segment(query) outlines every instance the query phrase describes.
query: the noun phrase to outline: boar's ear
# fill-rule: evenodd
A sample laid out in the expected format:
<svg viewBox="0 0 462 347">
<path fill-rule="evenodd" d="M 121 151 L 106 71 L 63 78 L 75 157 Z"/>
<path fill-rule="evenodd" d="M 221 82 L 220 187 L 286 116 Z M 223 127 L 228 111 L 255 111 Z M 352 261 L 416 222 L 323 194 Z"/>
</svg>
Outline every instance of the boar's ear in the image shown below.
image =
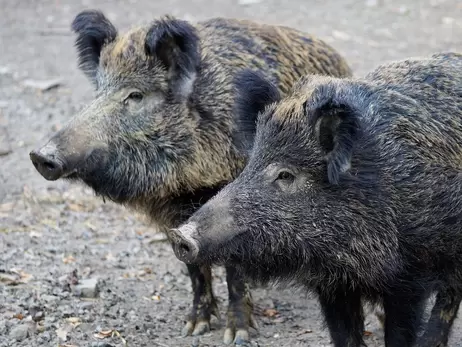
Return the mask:
<svg viewBox="0 0 462 347">
<path fill-rule="evenodd" d="M 172 91 L 177 96 L 184 99 L 191 93 L 196 74 L 200 63 L 200 45 L 199 38 L 195 29 L 192 25 L 185 21 L 176 19 L 170 16 L 166 17 L 154 23 L 147 32 L 145 46 L 147 54 L 154 56 L 160 60 L 169 73 Z"/>
<path fill-rule="evenodd" d="M 233 111 L 235 122 L 235 130 L 233 134 L 233 141 L 238 150 L 248 154 L 252 148 L 255 134 L 258 115 L 265 110 L 266 106 L 280 100 L 281 96 L 277 86 L 272 83 L 264 77 L 262 73 L 245 69 L 238 72 L 234 77 L 233 84 L 235 95 L 234 107 Z"/>
<path fill-rule="evenodd" d="M 99 63 L 101 50 L 104 44 L 111 42 L 117 37 L 117 30 L 113 25 L 104 15 L 100 10 L 84 10 L 77 15 L 73 21 L 71 27 L 73 31 L 77 34 L 76 45 L 79 57 L 79 68 L 95 83 L 96 72 Z"/>
<path fill-rule="evenodd" d="M 306 114 L 309 118 L 310 126 L 317 141 L 326 158 L 328 179 L 331 184 L 338 184 L 340 175 L 350 170 L 354 144 L 360 133 L 360 122 L 356 111 L 348 105 L 330 100 L 321 105 L 313 106 L 306 102 L 304 106 Z"/>
</svg>

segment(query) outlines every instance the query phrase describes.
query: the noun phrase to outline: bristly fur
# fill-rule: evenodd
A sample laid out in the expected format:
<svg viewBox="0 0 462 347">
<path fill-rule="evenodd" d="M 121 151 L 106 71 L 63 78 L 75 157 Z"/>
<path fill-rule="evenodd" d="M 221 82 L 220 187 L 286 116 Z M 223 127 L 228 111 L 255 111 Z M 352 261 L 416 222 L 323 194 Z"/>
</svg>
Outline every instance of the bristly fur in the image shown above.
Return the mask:
<svg viewBox="0 0 462 347">
<path fill-rule="evenodd" d="M 177 20 L 171 16 L 166 16 L 165 18 L 155 21 L 148 31 L 146 37 L 146 49 L 149 55 L 157 56 L 172 76 L 173 82 L 173 90 L 176 96 L 180 97 L 184 94 L 188 95 L 189 93 L 182 92 L 181 86 L 184 85 L 185 79 L 191 79 L 193 83 L 201 62 L 199 40 L 197 31 L 192 25 L 185 21 Z"/>
<path fill-rule="evenodd" d="M 85 10 L 78 14 L 73 21 L 71 27 L 74 32 L 77 33 L 76 46 L 79 57 L 79 68 L 92 80 L 94 80 L 96 75 L 96 71 L 99 65 L 100 53 L 103 46 L 115 40 L 117 34 L 117 30 L 113 25 L 104 15 L 101 11 L 93 10 Z"/>
<path fill-rule="evenodd" d="M 252 87 L 252 91 L 260 91 L 254 101 L 260 104 L 288 92 L 297 79 L 306 74 L 322 74 L 343 77 L 351 76 L 351 70 L 341 55 L 323 41 L 291 28 L 261 24 L 246 20 L 215 18 L 194 24 L 166 15 L 146 26 L 134 27 L 120 34 L 101 12 L 88 10 L 77 15 L 72 26 L 77 35 L 76 44 L 80 67 L 95 86 L 96 98 L 49 140 L 57 152 L 52 154 L 64 163 L 62 177 L 80 181 L 93 188 L 97 195 L 146 213 L 160 230 L 166 232 L 183 222 L 227 183 L 233 180 L 244 166 L 248 155 L 238 140 L 243 133 L 247 144 L 251 144 L 255 128 L 256 114 L 236 115 L 233 109 L 237 91 L 233 88 L 233 78 L 242 70 L 249 69 L 274 82 L 276 88 L 266 90 Z M 186 335 L 203 333 L 209 325 L 211 315 L 218 311 L 213 293 L 211 267 L 194 265 L 188 266 L 194 293 L 192 309 L 187 318 Z M 226 336 L 246 340 L 248 336 L 248 328 L 253 326 L 251 295 L 242 278 L 232 266 L 226 268 L 230 301 Z M 257 75 L 247 77 L 258 84 Z"/>
<path fill-rule="evenodd" d="M 195 262 L 236 264 L 249 278 L 261 281 L 297 281 L 318 294 L 323 312 L 335 346 L 363 346 L 364 317 L 361 300 L 382 304 L 385 312 L 385 338 L 387 347 L 398 347 L 447 345 L 448 337 L 462 298 L 462 84 L 462 54 L 446 53 L 383 64 L 362 79 L 309 76 L 300 80 L 289 94 L 276 103 L 264 108 L 259 116 L 254 144 L 248 163 L 240 175 L 197 211 L 187 222 L 195 227 L 188 237 L 197 240 L 199 248 Z M 416 341 L 426 299 L 435 290 L 439 293 L 423 337 Z M 242 112 L 254 111 L 254 104 L 240 105 Z M 247 95 L 241 102 L 253 99 Z"/>
<path fill-rule="evenodd" d="M 235 125 L 238 130 L 234 132 L 234 142 L 240 151 L 246 152 L 250 152 L 253 144 L 253 138 L 255 133 L 258 114 L 268 105 L 280 100 L 281 96 L 279 91 L 275 84 L 267 82 L 262 72 L 245 69 L 237 73 L 233 81 L 236 95 L 236 100 L 233 112 L 235 115 Z"/>
</svg>

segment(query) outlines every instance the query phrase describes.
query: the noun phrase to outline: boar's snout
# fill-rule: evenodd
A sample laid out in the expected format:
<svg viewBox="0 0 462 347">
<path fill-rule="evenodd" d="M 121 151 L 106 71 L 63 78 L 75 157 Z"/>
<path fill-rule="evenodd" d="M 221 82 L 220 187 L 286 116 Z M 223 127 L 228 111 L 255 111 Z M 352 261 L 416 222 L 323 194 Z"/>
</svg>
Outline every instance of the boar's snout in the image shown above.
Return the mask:
<svg viewBox="0 0 462 347">
<path fill-rule="evenodd" d="M 194 239 L 193 235 L 195 235 L 197 231 L 197 227 L 195 223 L 190 222 L 180 227 L 180 228 L 171 230 L 171 234 L 170 237 L 172 241 L 174 253 L 179 260 L 189 264 L 196 262 L 197 257 L 199 252 L 199 246 L 198 242 Z"/>
<path fill-rule="evenodd" d="M 56 180 L 62 177 L 65 173 L 66 166 L 65 159 L 61 156 L 60 156 L 56 146 L 49 142 L 48 144 L 38 149 L 31 151 L 29 155 L 32 162 L 35 167 L 40 174 L 46 179 L 51 181 Z"/>
</svg>

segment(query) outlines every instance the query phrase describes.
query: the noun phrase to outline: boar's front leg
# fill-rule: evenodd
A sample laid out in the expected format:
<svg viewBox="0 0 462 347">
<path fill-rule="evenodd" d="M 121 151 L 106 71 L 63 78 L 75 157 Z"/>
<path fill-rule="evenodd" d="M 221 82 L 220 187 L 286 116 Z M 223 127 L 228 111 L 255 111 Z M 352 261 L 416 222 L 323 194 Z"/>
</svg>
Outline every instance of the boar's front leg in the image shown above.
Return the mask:
<svg viewBox="0 0 462 347">
<path fill-rule="evenodd" d="M 219 312 L 216 300 L 212 290 L 212 275 L 210 266 L 187 265 L 187 266 L 192 283 L 193 292 L 194 296 L 192 309 L 187 317 L 187 321 L 182 333 L 183 336 L 204 334 L 210 330 L 210 320 L 212 314 L 219 318 Z"/>
<path fill-rule="evenodd" d="M 326 292 L 322 289 L 318 290 L 320 304 L 325 320 L 335 347 L 355 347 L 366 346 L 363 340 L 364 322 L 364 314 L 359 291 L 355 291 L 344 288 L 339 289 L 332 292 Z"/>
<path fill-rule="evenodd" d="M 224 336 L 224 343 L 229 344 L 233 342 L 237 345 L 241 345 L 249 340 L 249 326 L 255 329 L 259 329 L 253 314 L 253 304 L 250 290 L 243 277 L 237 271 L 234 267 L 228 266 L 226 268 L 229 301 L 227 315 L 227 324 Z"/>
<path fill-rule="evenodd" d="M 386 347 L 407 347 L 414 346 L 418 329 L 422 320 L 426 299 L 425 293 L 417 288 L 405 287 L 389 291 L 389 294 L 384 296 L 385 326 L 385 343 Z"/>
<path fill-rule="evenodd" d="M 438 292 L 434 306 L 432 310 L 430 318 L 426 326 L 426 329 L 423 335 L 418 339 L 417 346 L 422 347 L 443 347 L 447 346 L 448 341 L 451 328 L 459 310 L 460 303 L 462 298 L 450 290 L 442 290 Z"/>
</svg>

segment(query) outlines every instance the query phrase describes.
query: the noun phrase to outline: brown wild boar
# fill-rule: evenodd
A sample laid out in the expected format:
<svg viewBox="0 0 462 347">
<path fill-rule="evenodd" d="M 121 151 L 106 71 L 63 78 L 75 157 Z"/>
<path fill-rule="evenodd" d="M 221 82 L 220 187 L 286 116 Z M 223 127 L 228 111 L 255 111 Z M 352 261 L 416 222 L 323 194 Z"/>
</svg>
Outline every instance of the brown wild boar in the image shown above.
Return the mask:
<svg viewBox="0 0 462 347">
<path fill-rule="evenodd" d="M 342 77 L 351 76 L 351 71 L 344 59 L 331 47 L 310 35 L 285 27 L 260 24 L 245 20 L 215 18 L 194 24 L 168 16 L 155 20 L 151 25 L 134 28 L 121 35 L 100 11 L 86 10 L 77 15 L 71 26 L 77 35 L 76 43 L 81 68 L 95 86 L 96 94 L 94 101 L 73 118 L 43 146 L 29 153 L 31 160 L 42 176 L 50 181 L 63 178 L 76 182 L 81 182 L 93 188 L 97 195 L 146 213 L 161 230 L 166 231 L 184 221 L 225 184 L 233 180 L 244 166 L 247 155 L 237 138 L 252 141 L 256 119 L 236 117 L 233 111 L 235 93 L 232 84 L 233 75 L 244 68 L 251 68 L 259 71 L 277 85 L 279 92 L 286 93 L 297 79 L 306 74 L 321 74 Z M 254 325 L 251 296 L 246 284 L 232 266 L 226 268 L 229 298 L 225 343 L 247 341 L 249 326 Z M 197 335 L 208 331 L 211 314 L 219 315 L 213 291 L 210 267 L 190 264 L 188 268 L 192 282 L 194 299 L 183 333 Z"/>
</svg>

